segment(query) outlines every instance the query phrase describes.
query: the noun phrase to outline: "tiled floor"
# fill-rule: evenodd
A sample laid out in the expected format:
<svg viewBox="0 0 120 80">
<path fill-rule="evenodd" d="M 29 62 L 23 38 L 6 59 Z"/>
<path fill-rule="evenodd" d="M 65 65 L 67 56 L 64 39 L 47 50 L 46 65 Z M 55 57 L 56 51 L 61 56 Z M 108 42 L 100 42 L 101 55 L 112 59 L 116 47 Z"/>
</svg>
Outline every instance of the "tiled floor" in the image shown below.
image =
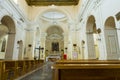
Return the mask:
<svg viewBox="0 0 120 80">
<path fill-rule="evenodd" d="M 20 80 L 52 80 L 52 72 L 51 65 L 54 63 L 50 62 L 47 62 L 44 66 L 43 65 L 41 69 L 37 71 L 22 79 Z"/>
</svg>

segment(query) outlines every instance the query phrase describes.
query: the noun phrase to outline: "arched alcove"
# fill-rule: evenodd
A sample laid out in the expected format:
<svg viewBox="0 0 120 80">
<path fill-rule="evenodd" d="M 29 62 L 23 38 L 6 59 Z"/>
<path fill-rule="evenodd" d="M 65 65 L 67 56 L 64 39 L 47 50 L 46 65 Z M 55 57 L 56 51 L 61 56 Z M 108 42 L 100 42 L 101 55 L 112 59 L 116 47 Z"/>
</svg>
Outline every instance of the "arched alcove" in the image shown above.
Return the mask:
<svg viewBox="0 0 120 80">
<path fill-rule="evenodd" d="M 107 18 L 105 22 L 105 31 L 104 29 L 105 33 L 105 37 L 106 47 L 107 56 L 107 59 L 118 59 L 119 57 L 119 51 L 118 38 L 117 33 L 116 26 L 115 22 L 114 17 L 111 16 Z"/>
<path fill-rule="evenodd" d="M 63 30 L 58 26 L 52 25 L 54 26 L 50 26 L 46 31 L 47 35 L 46 38 L 46 46 L 45 46 L 47 51 L 51 54 L 56 53 L 54 54 L 60 53 L 60 52 L 64 47 L 64 43 Z"/>
<path fill-rule="evenodd" d="M 12 18 L 11 17 L 6 15 L 7 16 L 5 16 L 1 19 L 1 23 L 6 26 L 7 26 L 8 30 L 7 35 L 8 35 L 7 46 L 5 55 L 5 59 L 9 59 L 8 60 L 10 59 L 11 60 L 13 56 L 14 43 L 15 39 L 15 32 L 16 34 L 15 24 Z"/>
<path fill-rule="evenodd" d="M 99 53 L 97 39 L 96 41 L 97 37 L 96 39 L 97 34 L 96 36 L 97 32 L 95 20 L 95 17 L 92 15 L 88 17 L 86 28 L 87 39 L 87 43 L 88 55 L 88 59 L 95 59 L 99 57 Z"/>
</svg>

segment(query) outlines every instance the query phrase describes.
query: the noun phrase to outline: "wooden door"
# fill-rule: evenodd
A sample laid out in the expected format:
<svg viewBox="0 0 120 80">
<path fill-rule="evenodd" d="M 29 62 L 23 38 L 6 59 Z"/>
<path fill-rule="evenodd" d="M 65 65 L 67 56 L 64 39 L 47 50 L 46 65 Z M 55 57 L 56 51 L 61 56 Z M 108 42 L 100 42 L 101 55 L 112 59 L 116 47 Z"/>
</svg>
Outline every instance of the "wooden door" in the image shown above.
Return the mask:
<svg viewBox="0 0 120 80">
<path fill-rule="evenodd" d="M 119 57 L 118 53 L 119 55 L 119 48 L 118 41 L 117 34 L 116 30 L 108 29 L 109 30 L 105 30 L 105 34 L 106 44 L 107 58 L 110 59 L 118 59 Z"/>
<path fill-rule="evenodd" d="M 88 59 L 95 59 L 96 58 L 95 51 L 94 43 L 93 34 L 87 34 L 87 40 L 88 52 Z"/>
</svg>

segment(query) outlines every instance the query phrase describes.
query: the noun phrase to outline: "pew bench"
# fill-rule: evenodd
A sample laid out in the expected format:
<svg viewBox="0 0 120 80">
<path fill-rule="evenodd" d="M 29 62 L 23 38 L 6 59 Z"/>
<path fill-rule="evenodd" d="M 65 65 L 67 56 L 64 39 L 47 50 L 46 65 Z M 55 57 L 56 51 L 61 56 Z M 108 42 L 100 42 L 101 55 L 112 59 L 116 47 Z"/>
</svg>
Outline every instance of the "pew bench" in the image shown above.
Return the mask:
<svg viewBox="0 0 120 80">
<path fill-rule="evenodd" d="M 91 59 L 89 60 L 59 60 L 54 63 L 58 64 L 120 64 L 120 60 L 99 60 Z"/>
<path fill-rule="evenodd" d="M 90 59 L 90 61 L 86 61 L 86 59 L 84 64 L 84 60 L 82 61 L 68 61 L 68 62 L 66 61 L 62 63 L 61 61 L 59 64 L 59 61 L 55 63 L 52 67 L 53 71 L 53 80 L 120 80 L 120 65 L 118 60 L 118 62 L 114 61 L 105 61 L 105 64 L 104 61 L 100 62 L 102 61 L 98 62 L 100 61 L 95 62 L 97 61 L 93 61 L 93 64 Z M 70 62 L 72 63 L 69 63 Z"/>
<path fill-rule="evenodd" d="M 13 80 L 31 71 L 38 68 L 39 67 L 43 65 L 40 65 L 44 63 L 40 63 L 45 61 L 41 60 L 13 60 L 9 61 L 11 60 L 8 61 L 4 60 L 0 60 L 0 80 Z"/>
</svg>

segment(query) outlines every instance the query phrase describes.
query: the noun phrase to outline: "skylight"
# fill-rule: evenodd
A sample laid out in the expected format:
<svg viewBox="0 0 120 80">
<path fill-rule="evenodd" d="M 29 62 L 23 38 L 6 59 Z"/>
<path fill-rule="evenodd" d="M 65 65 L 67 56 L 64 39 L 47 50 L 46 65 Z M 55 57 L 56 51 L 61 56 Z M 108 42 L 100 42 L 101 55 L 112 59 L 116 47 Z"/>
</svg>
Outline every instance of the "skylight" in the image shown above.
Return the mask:
<svg viewBox="0 0 120 80">
<path fill-rule="evenodd" d="M 45 13 L 42 15 L 42 16 L 49 19 L 61 19 L 66 17 L 65 14 L 62 13 L 57 11 L 50 11 Z"/>
</svg>

